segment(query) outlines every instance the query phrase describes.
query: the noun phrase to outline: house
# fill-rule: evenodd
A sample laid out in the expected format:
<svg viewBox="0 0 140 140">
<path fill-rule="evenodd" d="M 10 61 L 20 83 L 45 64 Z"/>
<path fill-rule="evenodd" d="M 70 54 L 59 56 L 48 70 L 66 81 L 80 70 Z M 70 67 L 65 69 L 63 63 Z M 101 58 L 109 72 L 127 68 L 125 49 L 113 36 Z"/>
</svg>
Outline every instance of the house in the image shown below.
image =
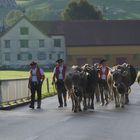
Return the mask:
<svg viewBox="0 0 140 140">
<path fill-rule="evenodd" d="M 14 25 L 4 32 L 1 33 L 0 40 L 0 66 L 3 68 L 26 68 L 29 64 L 31 61 L 35 61 L 39 63 L 41 65 L 45 67 L 48 67 L 55 63 L 56 59 L 63 58 L 65 61 L 65 43 L 64 36 L 62 35 L 53 35 L 49 36 L 45 33 L 41 31 L 32 24 L 27 18 L 23 17 Z"/>
<path fill-rule="evenodd" d="M 66 49 L 66 61 L 69 66 L 77 64 L 82 65 L 86 63 L 93 64 L 98 62 L 103 58 L 107 59 L 108 61 L 107 62 L 109 66 L 112 66 L 117 64 L 121 64 L 125 62 L 133 65 L 137 68 L 139 68 L 140 66 L 139 62 L 140 56 L 140 20 L 85 20 L 81 21 L 54 21 L 50 24 L 48 33 L 51 34 L 55 34 L 59 33 L 64 34 Z"/>
<path fill-rule="evenodd" d="M 82 65 L 86 63 L 93 64 L 96 62 L 98 62 L 103 58 L 108 59 L 107 63 L 111 66 L 118 64 L 121 64 L 125 62 L 129 63 L 133 65 L 138 68 L 140 68 L 140 20 L 95 20 L 93 21 L 73 21 L 65 22 L 65 34 L 67 58 L 67 62 L 69 65 L 76 64 Z"/>
<path fill-rule="evenodd" d="M 0 39 L 1 43 L 0 53 L 1 59 L 0 66 L 21 66 L 28 65 L 30 61 L 34 60 L 38 62 L 42 65 L 50 64 L 54 64 L 56 59 L 60 58 L 64 59 L 68 66 L 75 65 L 75 64 L 82 65 L 86 63 L 93 64 L 100 61 L 103 58 L 107 59 L 108 65 L 112 66 L 116 64 L 121 64 L 125 62 L 129 63 L 133 65 L 138 68 L 140 67 L 139 61 L 140 57 L 140 20 L 100 20 L 66 21 L 30 21 L 24 17 L 20 20 L 7 31 L 2 34 Z"/>
</svg>

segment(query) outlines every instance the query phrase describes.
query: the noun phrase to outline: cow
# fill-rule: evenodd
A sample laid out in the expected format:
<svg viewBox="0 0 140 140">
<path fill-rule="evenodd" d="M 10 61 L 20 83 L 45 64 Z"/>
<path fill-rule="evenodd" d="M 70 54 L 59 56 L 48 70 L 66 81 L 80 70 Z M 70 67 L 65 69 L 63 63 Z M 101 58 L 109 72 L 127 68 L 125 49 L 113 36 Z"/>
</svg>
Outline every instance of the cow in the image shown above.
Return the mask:
<svg viewBox="0 0 140 140">
<path fill-rule="evenodd" d="M 96 102 L 100 102 L 100 95 L 99 82 L 98 82 L 95 90 Z M 99 63 L 94 63 L 93 65 L 97 72 L 99 71 Z"/>
<path fill-rule="evenodd" d="M 70 98 L 71 98 L 72 102 L 72 111 L 76 112 L 81 111 L 81 107 L 82 95 L 81 86 L 79 85 L 81 85 L 80 81 L 81 83 L 82 73 L 81 68 L 78 66 L 72 66 L 68 72 L 66 74 L 64 82 L 66 89 Z"/>
<path fill-rule="evenodd" d="M 137 79 L 136 80 L 140 86 L 140 72 L 138 72 L 137 75 Z"/>
<path fill-rule="evenodd" d="M 81 111 L 81 102 L 83 98 L 83 109 L 86 110 L 89 108 L 94 109 L 94 95 L 97 84 L 98 79 L 97 79 L 98 77 L 96 69 L 94 67 L 87 64 L 86 64 L 81 67 L 77 66 L 72 66 L 71 69 L 66 75 L 65 81 L 64 81 L 66 89 L 67 89 L 68 93 L 68 94 L 71 98 L 72 102 L 72 109 L 74 112 Z M 88 103 L 87 101 L 88 99 Z"/>
<path fill-rule="evenodd" d="M 132 65 L 125 63 L 121 65 L 117 65 L 112 68 L 110 73 L 107 78 L 109 89 L 110 87 L 113 92 L 115 101 L 115 106 L 117 107 L 121 106 L 123 108 L 125 104 L 128 104 L 129 102 L 129 98 L 128 93 L 129 95 L 131 85 L 135 82 L 137 73 L 135 69 Z"/>
<path fill-rule="evenodd" d="M 82 67 L 83 71 L 84 71 L 86 76 L 84 77 L 87 77 L 83 80 L 85 80 L 84 83 L 84 87 L 85 85 L 83 94 L 84 102 L 84 110 L 85 110 L 89 109 L 87 108 L 94 109 L 94 100 L 95 92 L 97 88 L 98 84 L 97 85 L 98 81 L 98 75 L 96 67 L 86 64 L 83 66 Z M 88 103 L 87 101 L 88 99 Z"/>
</svg>

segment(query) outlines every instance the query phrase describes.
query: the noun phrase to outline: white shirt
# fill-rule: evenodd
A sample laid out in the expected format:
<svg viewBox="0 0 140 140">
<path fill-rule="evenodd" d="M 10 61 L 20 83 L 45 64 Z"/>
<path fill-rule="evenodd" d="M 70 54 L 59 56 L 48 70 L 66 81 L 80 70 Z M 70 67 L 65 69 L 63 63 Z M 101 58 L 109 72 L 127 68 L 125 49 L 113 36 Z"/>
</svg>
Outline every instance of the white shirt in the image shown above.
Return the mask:
<svg viewBox="0 0 140 140">
<path fill-rule="evenodd" d="M 102 67 L 101 71 L 102 69 L 102 75 L 101 79 L 106 80 L 106 76 L 105 71 L 106 71 L 106 67 Z"/>
<path fill-rule="evenodd" d="M 38 81 L 37 78 L 36 74 L 37 68 L 33 69 L 31 69 L 32 73 L 32 80 L 33 82 L 37 82 Z M 44 73 L 43 69 L 39 68 L 40 70 L 40 74 L 43 75 L 44 75 Z"/>
<path fill-rule="evenodd" d="M 62 75 L 63 66 L 59 66 L 59 72 L 58 79 L 63 79 L 63 73 Z"/>
<path fill-rule="evenodd" d="M 59 65 L 59 70 L 58 79 L 62 80 L 63 78 L 63 74 L 62 73 L 63 69 L 63 65 L 61 65 L 60 67 Z M 57 73 L 56 72 L 56 66 L 53 71 L 53 74 Z"/>
</svg>

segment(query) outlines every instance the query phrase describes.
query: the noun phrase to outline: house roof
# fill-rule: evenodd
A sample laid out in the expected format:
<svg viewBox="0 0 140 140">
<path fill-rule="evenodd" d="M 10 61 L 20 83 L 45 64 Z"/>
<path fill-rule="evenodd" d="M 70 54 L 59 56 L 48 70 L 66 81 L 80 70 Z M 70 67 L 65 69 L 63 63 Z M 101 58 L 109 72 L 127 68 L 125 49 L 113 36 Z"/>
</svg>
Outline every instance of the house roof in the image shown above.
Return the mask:
<svg viewBox="0 0 140 140">
<path fill-rule="evenodd" d="M 0 35 L 4 35 L 6 33 L 14 26 L 23 18 L 25 18 L 44 34 L 49 36 L 56 35 L 64 35 L 65 37 L 66 46 L 95 46 L 100 45 L 104 46 L 109 45 L 140 45 L 140 20 L 87 20 L 61 21 L 31 21 L 26 18 L 27 17 L 22 17 L 21 19 L 4 33 L 0 33 Z"/>
<path fill-rule="evenodd" d="M 65 35 L 66 33 L 64 27 L 65 29 L 65 25 L 64 21 L 32 21 L 32 24 L 36 26 L 40 31 L 47 35 Z"/>
<path fill-rule="evenodd" d="M 34 21 L 33 24 L 39 28 L 42 32 L 44 32 L 49 35 L 64 35 L 66 40 L 66 45 L 69 46 L 79 46 L 108 45 L 140 45 L 140 20 L 97 20 L 83 21 L 79 20 L 81 21 L 49 21 L 51 22 L 43 21 Z"/>
</svg>

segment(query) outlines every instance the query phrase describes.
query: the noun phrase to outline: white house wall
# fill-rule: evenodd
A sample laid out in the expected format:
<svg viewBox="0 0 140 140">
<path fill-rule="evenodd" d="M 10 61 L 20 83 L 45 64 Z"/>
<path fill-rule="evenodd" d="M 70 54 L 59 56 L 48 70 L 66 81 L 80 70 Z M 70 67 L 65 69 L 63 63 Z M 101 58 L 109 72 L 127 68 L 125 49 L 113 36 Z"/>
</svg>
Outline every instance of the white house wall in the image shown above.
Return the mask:
<svg viewBox="0 0 140 140">
<path fill-rule="evenodd" d="M 57 58 L 57 56 L 56 56 L 59 51 L 61 54 L 61 58 L 65 59 L 63 60 L 66 61 L 66 51 L 65 40 L 64 36 L 59 35 L 55 36 L 57 35 L 53 36 L 51 36 L 52 40 L 51 38 L 51 43 L 53 47 L 50 47 L 50 50 L 53 52 L 55 52 L 55 54 L 53 54 L 53 59 L 56 60 Z M 61 39 L 61 48 L 55 48 L 53 42 L 54 39 Z M 52 62 L 53 64 L 53 61 Z"/>
<path fill-rule="evenodd" d="M 6 33 L 1 37 L 1 55 L 2 57 L 0 58 L 1 60 L 1 66 L 11 66 L 9 67 L 16 66 L 27 65 L 31 62 L 29 61 L 35 61 L 39 63 L 41 65 L 45 65 L 55 63 L 55 61 L 57 58 L 57 54 L 59 53 L 63 54 L 61 58 L 65 59 L 65 45 L 64 36 L 55 36 L 49 37 L 44 34 L 34 26 L 25 18 L 24 18 L 21 20 Z M 30 52 L 32 55 L 32 60 L 19 60 L 18 61 L 17 56 L 20 52 Z M 20 48 L 20 40 L 23 39 L 27 39 L 29 42 L 29 47 L 27 48 Z M 61 39 L 61 43 L 63 45 L 59 48 L 54 47 L 53 40 L 55 38 Z M 29 34 L 27 35 L 21 35 L 20 32 L 20 27 L 28 27 L 29 29 Z M 44 60 L 38 60 L 37 55 L 38 52 L 46 52 L 46 59 Z M 9 61 L 5 61 L 5 56 L 4 56 L 6 52 L 10 53 L 11 57 L 11 60 Z M 10 40 L 10 48 L 5 48 L 4 43 L 5 40 Z M 39 47 L 39 40 L 44 40 L 45 42 L 45 47 Z M 50 52 L 52 54 L 52 58 L 50 61 L 49 56 Z"/>
</svg>

